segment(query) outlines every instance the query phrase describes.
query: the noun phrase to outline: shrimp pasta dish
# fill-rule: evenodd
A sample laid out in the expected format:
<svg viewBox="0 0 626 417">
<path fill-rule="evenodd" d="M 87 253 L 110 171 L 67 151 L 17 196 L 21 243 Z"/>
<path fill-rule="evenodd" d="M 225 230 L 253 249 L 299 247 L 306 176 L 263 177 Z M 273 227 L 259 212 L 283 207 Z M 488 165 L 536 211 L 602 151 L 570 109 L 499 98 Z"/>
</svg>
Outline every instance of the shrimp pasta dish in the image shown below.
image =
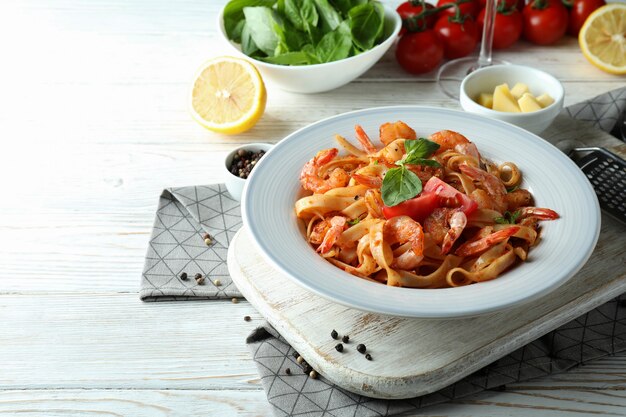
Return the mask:
<svg viewBox="0 0 626 417">
<path fill-rule="evenodd" d="M 379 130 L 380 146 L 376 146 L 360 125 L 354 126 L 358 145 L 339 135 L 335 136 L 338 147 L 322 150 L 303 166 L 299 179 L 305 195 L 295 202 L 295 214 L 304 224 L 308 241 L 319 255 L 343 270 L 358 277 L 392 286 L 419 288 L 436 288 L 455 287 L 494 279 L 517 263 L 525 261 L 531 248 L 537 244 L 540 221 L 557 219 L 559 215 L 551 209 L 535 207 L 533 197 L 528 190 L 522 188 L 522 173 L 514 162 L 495 163 L 482 157 L 476 145 L 459 132 L 443 130 L 419 138 L 414 130 L 402 121 L 382 124 Z"/>
</svg>

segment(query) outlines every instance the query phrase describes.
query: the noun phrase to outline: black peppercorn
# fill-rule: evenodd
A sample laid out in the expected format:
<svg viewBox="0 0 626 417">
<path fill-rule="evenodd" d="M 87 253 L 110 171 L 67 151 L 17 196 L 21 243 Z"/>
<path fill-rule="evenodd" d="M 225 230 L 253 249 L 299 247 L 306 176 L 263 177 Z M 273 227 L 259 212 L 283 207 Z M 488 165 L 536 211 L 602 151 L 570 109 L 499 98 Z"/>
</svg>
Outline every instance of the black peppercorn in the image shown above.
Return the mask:
<svg viewBox="0 0 626 417">
<path fill-rule="evenodd" d="M 366 359 L 371 361 L 372 359 L 372 357 L 368 352 L 365 356 Z"/>
<path fill-rule="evenodd" d="M 285 371 L 286 375 L 291 375 L 291 371 L 290 368 L 286 368 Z"/>
<path fill-rule="evenodd" d="M 266 152 L 260 151 L 256 152 L 248 151 L 241 149 L 235 155 L 229 167 L 228 168 L 231 173 L 243 179 L 247 179 L 251 172 L 251 171 L 257 163 L 263 156 Z"/>
<path fill-rule="evenodd" d="M 247 322 L 251 321 L 251 317 L 250 316 L 246 316 L 245 315 L 244 320 Z"/>
<path fill-rule="evenodd" d="M 366 346 L 364 344 L 360 344 L 358 345 L 357 346 L 357 351 L 362 354 L 366 352 Z"/>
<path fill-rule="evenodd" d="M 343 350 L 343 345 L 340 343 L 336 345 L 335 348 L 338 352 L 342 352 Z"/>
<path fill-rule="evenodd" d="M 198 280 L 198 279 L 202 278 L 202 274 L 198 273 L 196 275 L 195 273 L 194 279 Z"/>
<path fill-rule="evenodd" d="M 188 273 L 184 272 L 180 275 L 180 279 L 183 280 L 187 280 L 188 278 L 187 274 Z"/>
<path fill-rule="evenodd" d="M 338 338 L 338 334 L 336 330 L 333 329 L 331 333 L 331 337 L 334 339 L 337 339 Z"/>
<path fill-rule="evenodd" d="M 349 337 L 348 335 L 344 335 L 342 338 L 343 343 L 349 343 Z"/>
</svg>

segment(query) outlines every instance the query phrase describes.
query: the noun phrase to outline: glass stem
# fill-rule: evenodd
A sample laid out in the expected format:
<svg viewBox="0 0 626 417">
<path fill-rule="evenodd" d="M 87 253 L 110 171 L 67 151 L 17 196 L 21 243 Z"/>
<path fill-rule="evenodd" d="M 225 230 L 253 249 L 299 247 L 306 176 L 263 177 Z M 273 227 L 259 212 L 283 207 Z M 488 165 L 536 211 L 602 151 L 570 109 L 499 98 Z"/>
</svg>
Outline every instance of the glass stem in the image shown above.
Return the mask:
<svg viewBox="0 0 626 417">
<path fill-rule="evenodd" d="M 492 65 L 492 44 L 494 33 L 495 19 L 497 11 L 497 0 L 486 0 L 484 23 L 481 46 L 478 61 L 478 67 L 480 68 Z"/>
</svg>

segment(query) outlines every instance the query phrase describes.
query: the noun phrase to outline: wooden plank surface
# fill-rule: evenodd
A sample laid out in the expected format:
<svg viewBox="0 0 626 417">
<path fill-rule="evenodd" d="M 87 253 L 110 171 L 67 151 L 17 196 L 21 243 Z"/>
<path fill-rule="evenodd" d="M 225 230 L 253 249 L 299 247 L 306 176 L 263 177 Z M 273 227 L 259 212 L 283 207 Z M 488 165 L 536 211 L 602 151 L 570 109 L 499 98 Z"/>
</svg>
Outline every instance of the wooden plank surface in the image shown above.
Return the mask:
<svg viewBox="0 0 626 417">
<path fill-rule="evenodd" d="M 160 190 L 169 186 L 221 182 L 219 164 L 227 151 L 238 144 L 260 140 L 274 142 L 294 130 L 326 116 L 375 105 L 422 104 L 459 108 L 457 103 L 443 96 L 433 84 L 433 74 L 410 77 L 395 64 L 392 51 L 360 79 L 333 92 L 309 96 L 286 93 L 270 87 L 266 113 L 256 128 L 235 138 L 213 134 L 196 125 L 186 111 L 186 101 L 191 78 L 198 64 L 224 50 L 215 37 L 214 20 L 225 0 L 89 0 L 24 0 L 0 2 L 0 92 L 0 173 L 3 193 L 0 204 L 0 415 L 220 415 L 267 416 L 270 412 L 243 340 L 259 319 L 250 305 L 208 302 L 140 304 L 136 291 Z M 429 415 L 465 416 L 510 415 L 621 415 L 626 367 L 624 357 L 597 362 L 598 372 L 565 373 L 559 380 L 544 379 L 512 393 L 489 393 L 466 402 L 433 408 Z M 605 74 L 586 63 L 573 39 L 564 39 L 553 47 L 535 47 L 523 42 L 497 56 L 513 62 L 533 65 L 558 75 L 566 89 L 566 106 L 622 85 L 625 79 Z M 246 314 L 254 316 L 251 324 L 238 320 Z"/>
</svg>

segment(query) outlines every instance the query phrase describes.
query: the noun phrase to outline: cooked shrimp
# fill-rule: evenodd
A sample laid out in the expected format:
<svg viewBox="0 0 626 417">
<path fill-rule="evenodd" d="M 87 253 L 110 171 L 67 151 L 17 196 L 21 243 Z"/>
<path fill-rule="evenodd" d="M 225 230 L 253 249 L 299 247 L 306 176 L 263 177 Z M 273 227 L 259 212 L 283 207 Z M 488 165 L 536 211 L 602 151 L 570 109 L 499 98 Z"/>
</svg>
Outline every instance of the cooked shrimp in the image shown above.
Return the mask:
<svg viewBox="0 0 626 417">
<path fill-rule="evenodd" d="M 417 139 L 416 132 L 410 127 L 402 121 L 398 121 L 393 123 L 385 123 L 380 126 L 379 132 L 380 136 L 380 140 L 383 144 L 387 145 L 397 139 L 401 138 L 406 139 L 413 140 Z"/>
<path fill-rule="evenodd" d="M 425 231 L 430 234 L 432 240 L 438 244 L 442 244 L 442 248 L 441 253 L 445 255 L 449 252 L 452 246 L 460 236 L 467 224 L 467 217 L 463 212 L 457 209 L 449 208 L 437 208 L 425 219 L 424 224 Z"/>
<path fill-rule="evenodd" d="M 440 147 L 437 151 L 436 154 L 452 149 L 461 154 L 471 156 L 475 158 L 477 162 L 480 162 L 480 155 L 477 148 L 474 143 L 470 142 L 467 138 L 458 132 L 447 130 L 444 130 L 433 133 L 429 138 L 430 140 L 440 145 Z"/>
<path fill-rule="evenodd" d="M 514 211 L 521 207 L 533 205 L 533 199 L 532 195 L 528 190 L 524 189 L 518 189 L 505 194 L 505 200 L 507 204 L 507 209 L 510 211 Z"/>
<path fill-rule="evenodd" d="M 407 165 L 406 167 L 411 171 L 416 174 L 422 183 L 426 183 L 431 177 L 435 176 L 440 178 L 444 176 L 444 171 L 442 167 L 437 167 L 422 165 Z M 436 157 L 431 159 L 437 160 Z"/>
<path fill-rule="evenodd" d="M 360 125 L 355 125 L 355 131 L 357 139 L 367 154 L 372 154 L 378 151 L 371 141 L 367 134 L 365 132 Z"/>
<path fill-rule="evenodd" d="M 335 148 L 331 148 L 320 151 L 317 155 L 304 165 L 300 175 L 300 181 L 303 188 L 312 192 L 320 194 L 334 188 L 346 186 L 351 178 L 346 171 L 338 167 L 332 171 L 327 179 L 321 178 L 319 174 L 320 168 L 335 158 L 339 150 Z"/>
<path fill-rule="evenodd" d="M 485 237 L 462 244 L 454 253 L 458 256 L 469 256 L 477 254 L 484 251 L 498 243 L 502 242 L 509 238 L 516 233 L 517 233 L 520 228 L 519 226 L 513 226 L 492 233 Z"/>
<path fill-rule="evenodd" d="M 372 158 L 374 158 L 382 163 L 386 164 L 390 167 L 394 167 L 396 162 L 404 157 L 405 151 L 404 143 L 405 139 L 401 138 L 395 140 L 391 142 L 385 146 L 380 150 L 374 154 L 368 155 Z"/>
<path fill-rule="evenodd" d="M 489 173 L 481 169 L 468 165 L 459 165 L 459 169 L 466 175 L 475 181 L 479 183 L 493 201 L 494 205 L 493 209 L 500 212 L 504 212 L 506 210 L 507 206 L 505 199 L 507 193 L 506 188 L 503 184 L 500 179 Z"/>
<path fill-rule="evenodd" d="M 524 207 L 520 209 L 521 212 L 519 218 L 523 219 L 531 217 L 536 218 L 539 220 L 555 220 L 559 218 L 559 214 L 552 210 L 547 208 L 529 207 Z"/>
<path fill-rule="evenodd" d="M 441 253 L 445 255 L 449 252 L 453 245 L 460 236 L 467 224 L 467 218 L 464 212 L 460 211 L 455 211 L 450 217 L 449 222 L 450 227 L 443 240 Z"/>
<path fill-rule="evenodd" d="M 381 188 L 384 176 L 389 169 L 386 165 L 382 164 L 374 165 L 371 164 L 359 169 L 352 174 L 352 178 L 358 183 L 372 188 Z"/>
<path fill-rule="evenodd" d="M 407 242 L 411 242 L 411 249 L 418 255 L 422 255 L 424 247 L 424 236 L 422 228 L 420 224 L 406 215 L 397 216 L 387 220 L 384 225 L 383 230 L 385 241 L 391 245 L 398 243 L 402 244 Z"/>
<path fill-rule="evenodd" d="M 335 216 L 330 219 L 330 226 L 327 230 L 324 237 L 323 241 L 317 249 L 317 251 L 323 254 L 328 252 L 333 246 L 343 231 L 345 227 L 346 223 L 346 218 L 341 216 Z"/>
</svg>

